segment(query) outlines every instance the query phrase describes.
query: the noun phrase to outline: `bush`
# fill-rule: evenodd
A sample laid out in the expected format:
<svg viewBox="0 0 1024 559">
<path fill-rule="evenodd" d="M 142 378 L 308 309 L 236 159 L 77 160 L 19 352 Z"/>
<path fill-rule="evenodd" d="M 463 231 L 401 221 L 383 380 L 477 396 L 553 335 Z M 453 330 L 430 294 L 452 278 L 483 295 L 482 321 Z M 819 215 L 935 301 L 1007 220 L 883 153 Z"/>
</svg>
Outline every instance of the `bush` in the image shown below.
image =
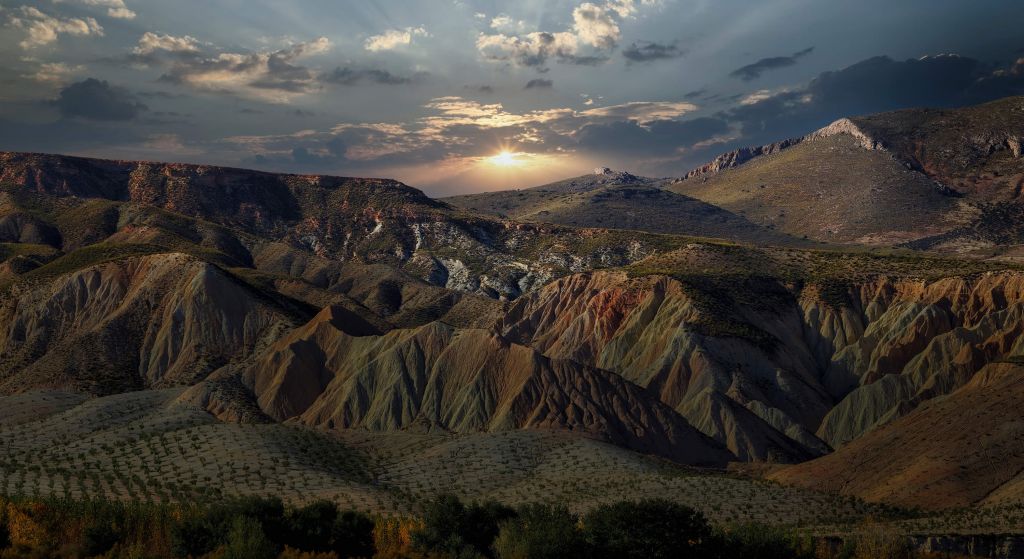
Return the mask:
<svg viewBox="0 0 1024 559">
<path fill-rule="evenodd" d="M 328 501 L 317 501 L 293 511 L 287 515 L 286 522 L 288 534 L 285 543 L 292 547 L 307 551 L 324 552 L 331 551 L 332 534 L 335 522 L 338 516 L 337 506 L 333 503 Z"/>
<path fill-rule="evenodd" d="M 636 502 L 621 502 L 599 507 L 587 515 L 584 521 L 584 535 L 590 548 L 591 557 L 614 559 L 658 559 L 663 558 L 684 559 L 705 557 L 711 532 L 705 517 L 694 509 L 661 499 Z"/>
<path fill-rule="evenodd" d="M 578 525 L 578 517 L 563 506 L 553 506 L 535 504 L 522 507 L 517 510 L 517 517 L 503 523 L 494 544 L 495 555 L 500 559 L 571 559 L 587 557 L 586 545 Z"/>
<path fill-rule="evenodd" d="M 206 514 L 193 514 L 184 518 L 179 522 L 173 525 L 170 532 L 171 549 L 175 556 L 184 557 L 199 557 L 212 552 L 220 543 L 223 533 L 219 527 L 214 524 Z"/>
<path fill-rule="evenodd" d="M 375 551 L 374 534 L 375 522 L 366 515 L 352 511 L 346 511 L 338 515 L 332 530 L 332 547 L 340 559 L 373 556 Z"/>
<path fill-rule="evenodd" d="M 794 536 L 776 528 L 755 524 L 746 524 L 735 527 L 715 537 L 711 546 L 714 552 L 708 552 L 710 557 L 728 558 L 739 557 L 746 559 L 814 559 L 814 554 L 809 545 L 805 548 Z"/>
<path fill-rule="evenodd" d="M 224 548 L 223 559 L 273 559 L 278 555 L 274 545 L 265 535 L 259 521 L 253 518 L 244 516 L 239 516 L 234 518 L 227 536 L 226 544 Z"/>
<path fill-rule="evenodd" d="M 501 523 L 513 517 L 516 513 L 506 506 L 492 502 L 478 504 L 464 505 L 459 498 L 453 495 L 441 495 L 427 506 L 423 518 L 423 526 L 413 534 L 413 543 L 415 548 L 421 551 L 439 553 L 457 557 L 492 556 L 492 545 L 498 534 Z"/>
<path fill-rule="evenodd" d="M 907 538 L 880 525 L 868 524 L 855 540 L 855 559 L 910 559 L 913 553 Z"/>
<path fill-rule="evenodd" d="M 114 525 L 111 519 L 101 518 L 91 522 L 84 528 L 82 536 L 82 551 L 85 556 L 90 557 L 104 555 L 114 547 L 121 539 L 121 535 Z"/>
</svg>

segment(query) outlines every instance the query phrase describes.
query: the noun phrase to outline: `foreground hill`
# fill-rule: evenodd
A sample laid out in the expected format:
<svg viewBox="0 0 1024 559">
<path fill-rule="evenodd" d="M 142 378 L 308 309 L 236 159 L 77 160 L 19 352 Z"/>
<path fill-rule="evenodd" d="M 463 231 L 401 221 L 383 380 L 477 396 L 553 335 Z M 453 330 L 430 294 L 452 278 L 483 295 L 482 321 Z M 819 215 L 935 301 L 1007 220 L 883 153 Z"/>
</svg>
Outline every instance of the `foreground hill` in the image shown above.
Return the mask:
<svg viewBox="0 0 1024 559">
<path fill-rule="evenodd" d="M 1024 456 L 1019 443 L 1024 427 L 1024 414 L 1019 404 L 1024 394 L 1024 367 L 1017 363 L 997 362 L 986 366 L 962 387 L 945 396 L 925 403 L 911 413 L 857 439 L 828 456 L 777 472 L 771 477 L 789 484 L 857 496 L 872 500 L 927 508 L 1014 503 L 1024 498 Z"/>
<path fill-rule="evenodd" d="M 670 191 L 687 195 L 735 213 L 760 225 L 793 235 L 828 241 L 869 244 L 905 244 L 914 248 L 933 249 L 989 256 L 993 251 L 1014 253 L 1024 239 L 1019 224 L 1024 201 L 1020 195 L 1024 166 L 1020 148 L 1024 119 L 1024 98 L 1013 97 L 974 107 L 946 110 L 905 110 L 843 119 L 806 137 L 727 153 L 668 186 Z"/>
</svg>

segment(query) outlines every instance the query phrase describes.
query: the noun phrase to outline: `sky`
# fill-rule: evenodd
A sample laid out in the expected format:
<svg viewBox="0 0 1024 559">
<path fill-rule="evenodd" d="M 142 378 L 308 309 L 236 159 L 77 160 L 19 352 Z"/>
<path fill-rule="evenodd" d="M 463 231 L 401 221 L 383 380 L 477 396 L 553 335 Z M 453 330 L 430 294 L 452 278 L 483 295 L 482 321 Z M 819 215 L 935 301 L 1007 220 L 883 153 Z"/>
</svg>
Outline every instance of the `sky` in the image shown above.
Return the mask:
<svg viewBox="0 0 1024 559">
<path fill-rule="evenodd" d="M 910 107 L 954 107 L 1024 93 L 1024 9 L 1018 0 L 516 0 L 62 0 L 0 1 L 0 150 L 60 153 L 97 157 L 215 164 L 275 171 L 395 178 L 437 196 L 531 186 L 607 168 L 660 177 L 680 175 L 728 150 L 806 134 L 840 117 Z"/>
</svg>

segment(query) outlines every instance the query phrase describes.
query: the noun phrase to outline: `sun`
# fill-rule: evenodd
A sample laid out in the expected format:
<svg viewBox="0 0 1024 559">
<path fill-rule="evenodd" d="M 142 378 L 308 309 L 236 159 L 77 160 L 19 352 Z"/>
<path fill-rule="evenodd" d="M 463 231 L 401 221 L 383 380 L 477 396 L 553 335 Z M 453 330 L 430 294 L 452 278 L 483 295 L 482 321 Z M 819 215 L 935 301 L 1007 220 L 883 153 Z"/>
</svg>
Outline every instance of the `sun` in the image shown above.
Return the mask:
<svg viewBox="0 0 1024 559">
<path fill-rule="evenodd" d="M 504 150 L 489 158 L 490 163 L 502 167 L 510 167 L 522 165 L 522 161 L 517 157 L 521 154 L 511 152 L 506 150 Z"/>
</svg>

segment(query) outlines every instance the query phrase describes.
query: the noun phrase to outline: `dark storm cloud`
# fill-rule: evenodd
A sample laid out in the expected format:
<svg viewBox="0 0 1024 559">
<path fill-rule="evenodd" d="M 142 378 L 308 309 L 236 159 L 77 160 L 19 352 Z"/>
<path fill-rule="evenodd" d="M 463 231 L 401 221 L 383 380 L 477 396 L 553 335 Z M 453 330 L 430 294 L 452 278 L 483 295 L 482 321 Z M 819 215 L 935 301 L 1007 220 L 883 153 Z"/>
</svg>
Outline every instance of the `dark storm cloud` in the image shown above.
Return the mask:
<svg viewBox="0 0 1024 559">
<path fill-rule="evenodd" d="M 685 121 L 665 120 L 655 121 L 642 126 L 634 121 L 622 121 L 603 124 L 591 124 L 583 127 L 576 136 L 579 147 L 583 149 L 603 153 L 623 153 L 659 156 L 676 152 L 729 131 L 728 123 L 723 118 L 703 117 Z"/>
<path fill-rule="evenodd" d="M 495 92 L 493 86 L 487 85 L 465 85 L 464 89 L 470 90 L 485 94 L 491 94 Z"/>
<path fill-rule="evenodd" d="M 789 56 L 782 56 L 763 58 L 752 64 L 747 65 L 737 69 L 730 73 L 730 76 L 739 78 L 745 81 L 751 81 L 760 77 L 764 72 L 791 66 L 795 65 L 799 59 L 813 52 L 813 46 L 796 52 Z"/>
<path fill-rule="evenodd" d="M 71 84 L 60 91 L 57 99 L 52 102 L 64 117 L 111 121 L 123 121 L 135 119 L 140 113 L 148 108 L 137 100 L 127 89 L 110 85 L 108 82 L 90 78 L 82 81 Z"/>
<path fill-rule="evenodd" d="M 347 86 L 352 86 L 364 83 L 369 83 L 385 85 L 401 85 L 410 84 L 423 77 L 423 74 L 418 74 L 413 77 L 397 75 L 383 69 L 365 68 L 339 67 L 321 76 L 321 82 Z"/>
<path fill-rule="evenodd" d="M 549 89 L 553 87 L 553 81 L 548 79 L 535 78 L 537 79 L 532 79 L 525 85 L 524 89 Z"/>
<path fill-rule="evenodd" d="M 954 107 L 975 104 L 1008 96 L 1024 94 L 1024 60 L 1006 68 L 995 69 L 974 59 L 952 55 L 943 55 L 898 61 L 882 56 L 868 59 L 843 69 L 820 74 L 801 89 L 781 92 L 757 101 L 731 109 L 720 115 L 739 126 L 747 143 L 762 143 L 804 134 L 839 118 L 913 107 Z"/>
<path fill-rule="evenodd" d="M 623 50 L 622 55 L 630 62 L 649 62 L 653 61 L 677 58 L 685 55 L 685 51 L 679 49 L 676 43 L 665 44 L 653 42 L 639 41 L 641 42 L 634 42 Z"/>
</svg>

